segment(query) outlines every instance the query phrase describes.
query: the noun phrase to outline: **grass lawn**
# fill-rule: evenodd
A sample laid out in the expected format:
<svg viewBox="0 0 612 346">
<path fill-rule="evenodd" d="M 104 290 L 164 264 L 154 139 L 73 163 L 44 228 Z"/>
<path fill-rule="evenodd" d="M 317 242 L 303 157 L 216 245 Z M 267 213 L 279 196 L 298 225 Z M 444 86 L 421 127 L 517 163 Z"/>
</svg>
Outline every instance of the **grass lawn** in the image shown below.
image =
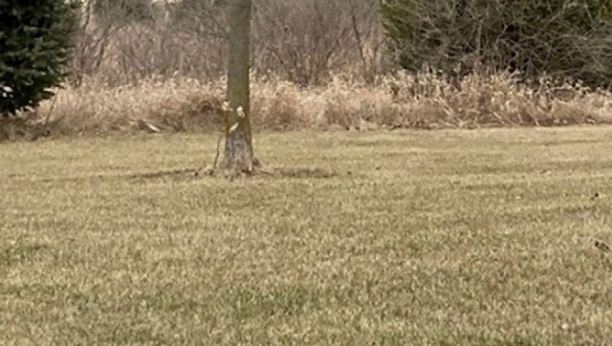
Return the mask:
<svg viewBox="0 0 612 346">
<path fill-rule="evenodd" d="M 594 247 L 596 239 L 612 245 L 611 219 L 612 177 L 612 127 L 372 133 L 257 133 L 255 150 L 265 166 L 276 168 L 276 174 L 236 180 L 195 176 L 182 170 L 213 162 L 216 137 L 199 135 L 170 135 L 111 138 L 83 138 L 0 145 L 0 344 L 34 345 L 65 344 L 218 344 L 469 345 L 612 344 L 612 253 Z"/>
</svg>

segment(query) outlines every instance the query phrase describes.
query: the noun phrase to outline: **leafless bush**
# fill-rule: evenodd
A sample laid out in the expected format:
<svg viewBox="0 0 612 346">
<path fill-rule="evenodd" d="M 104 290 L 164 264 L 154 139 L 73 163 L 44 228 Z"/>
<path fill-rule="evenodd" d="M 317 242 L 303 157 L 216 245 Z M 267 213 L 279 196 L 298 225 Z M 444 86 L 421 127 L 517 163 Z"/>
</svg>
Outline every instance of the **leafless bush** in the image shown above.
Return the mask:
<svg viewBox="0 0 612 346">
<path fill-rule="evenodd" d="M 94 17 L 94 3 L 91 1 L 87 1 L 80 10 L 80 14 L 79 26 L 76 31 L 74 56 L 70 67 L 70 80 L 74 86 L 80 86 L 84 77 L 98 72 L 100 67 L 105 60 L 107 51 L 111 38 L 121 26 L 108 22 L 97 21 Z"/>
<path fill-rule="evenodd" d="M 579 80 L 594 88 L 600 87 L 611 88 L 612 72 L 612 52 L 609 38 L 612 31 L 612 2 L 604 0 L 457 0 L 387 0 L 380 2 L 383 21 L 398 63 L 407 70 L 414 72 L 426 66 L 443 72 L 447 75 L 463 76 L 485 68 L 494 71 L 507 70 L 520 73 L 525 82 L 533 84 L 540 77 L 546 75 L 551 76 L 562 85 L 565 80 Z"/>
<path fill-rule="evenodd" d="M 317 84 L 327 79 L 332 72 L 345 70 L 350 67 L 359 66 L 359 71 L 369 78 L 380 69 L 382 45 L 382 33 L 378 25 L 377 10 L 377 0 L 313 0 L 299 1 L 269 0 L 258 2 L 254 25 L 256 41 L 255 67 L 260 71 L 280 71 L 284 77 L 301 85 Z"/>
<path fill-rule="evenodd" d="M 72 72 L 77 86 L 85 76 L 97 76 L 112 85 L 135 82 L 152 76 L 175 77 L 180 76 L 205 80 L 215 79 L 224 74 L 226 62 L 226 40 L 227 28 L 223 1 L 217 0 L 204 1 L 184 0 L 182 2 L 170 1 L 157 1 L 152 4 L 151 13 L 145 20 L 125 20 L 124 16 L 117 15 L 118 20 L 108 20 L 114 16 L 106 15 L 103 21 L 89 2 L 83 7 L 82 24 L 77 37 L 77 46 Z M 254 5 L 253 34 L 253 69 L 259 76 L 278 76 L 303 86 L 325 82 L 333 73 L 349 73 L 372 81 L 374 75 L 384 69 L 383 34 L 378 20 L 377 0 L 257 0 Z"/>
</svg>

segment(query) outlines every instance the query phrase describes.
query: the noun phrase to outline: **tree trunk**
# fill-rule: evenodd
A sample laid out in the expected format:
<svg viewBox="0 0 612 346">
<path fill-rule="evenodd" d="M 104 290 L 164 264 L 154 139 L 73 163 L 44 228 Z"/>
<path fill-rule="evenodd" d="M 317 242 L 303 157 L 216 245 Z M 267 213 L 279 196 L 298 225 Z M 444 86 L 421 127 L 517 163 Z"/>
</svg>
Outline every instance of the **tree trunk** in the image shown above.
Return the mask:
<svg viewBox="0 0 612 346">
<path fill-rule="evenodd" d="M 250 59 L 250 36 L 251 0 L 230 0 L 229 6 L 230 24 L 227 100 L 229 104 L 229 109 L 225 111 L 225 125 L 226 137 L 224 161 L 225 167 L 236 172 L 252 173 L 255 160 L 252 145 L 250 117 L 250 88 L 249 81 Z"/>
</svg>

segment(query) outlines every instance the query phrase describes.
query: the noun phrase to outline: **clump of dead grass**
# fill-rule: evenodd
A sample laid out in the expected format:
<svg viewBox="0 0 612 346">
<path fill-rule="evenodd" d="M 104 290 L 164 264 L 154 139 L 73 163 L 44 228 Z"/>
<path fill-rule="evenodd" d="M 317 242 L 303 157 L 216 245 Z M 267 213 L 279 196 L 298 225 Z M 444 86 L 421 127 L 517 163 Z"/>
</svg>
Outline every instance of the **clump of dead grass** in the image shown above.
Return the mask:
<svg viewBox="0 0 612 346">
<path fill-rule="evenodd" d="M 612 122 L 612 94 L 604 91 L 590 91 L 576 83 L 559 84 L 543 78 L 535 84 L 536 88 L 521 83 L 508 73 L 488 75 L 473 74 L 456 83 L 432 73 L 413 74 L 398 73 L 379 77 L 372 83 L 365 83 L 342 75 L 336 76 L 326 85 L 305 88 L 283 80 L 252 78 L 252 118 L 255 128 L 276 130 L 317 129 L 349 129 L 370 130 L 382 128 L 469 128 L 503 126 L 551 126 L 608 123 Z M 205 83 L 185 78 L 163 79 L 151 78 L 129 86 L 110 87 L 94 79 L 85 81 L 80 88 L 67 87 L 58 91 L 56 99 L 47 101 L 27 117 L 29 122 L 37 124 L 50 124 L 52 134 L 102 134 L 152 128 L 141 124 L 149 124 L 160 131 L 217 131 L 222 123 L 221 108 L 224 99 L 225 81 L 221 80 Z"/>
<path fill-rule="evenodd" d="M 42 104 L 36 113 L 43 115 L 50 111 L 50 107 L 54 106 L 51 117 L 63 131 L 74 133 L 106 133 L 116 131 L 127 131 L 138 127 L 139 120 L 154 123 L 161 129 L 179 131 L 203 124 L 214 123 L 214 115 L 220 106 L 221 94 L 222 89 L 213 84 L 203 84 L 191 79 L 170 79 L 166 80 L 146 79 L 137 84 L 115 87 L 109 87 L 94 80 L 88 81 L 79 88 L 68 87 L 58 91 L 56 99 Z"/>
<path fill-rule="evenodd" d="M 406 118 L 409 122 L 401 125 L 422 124 L 435 127 L 466 128 L 489 126 L 548 126 L 593 123 L 608 123 L 611 119 L 610 107 L 611 93 L 603 91 L 590 91 L 579 83 L 557 83 L 545 77 L 534 83 L 535 88 L 521 82 L 509 73 L 490 75 L 474 74 L 467 77 L 456 85 L 432 74 L 404 75 L 398 78 L 387 78 L 384 83 L 393 91 L 393 102 L 397 112 L 415 114 L 414 118 Z"/>
</svg>

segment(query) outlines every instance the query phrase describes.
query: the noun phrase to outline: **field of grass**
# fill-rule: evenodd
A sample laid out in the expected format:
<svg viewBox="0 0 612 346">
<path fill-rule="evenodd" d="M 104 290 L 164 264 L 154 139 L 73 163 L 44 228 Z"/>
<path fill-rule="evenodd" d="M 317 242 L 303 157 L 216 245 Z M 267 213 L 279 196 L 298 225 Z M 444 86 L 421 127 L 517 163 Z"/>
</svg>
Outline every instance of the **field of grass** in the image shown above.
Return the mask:
<svg viewBox="0 0 612 346">
<path fill-rule="evenodd" d="M 359 133 L 335 132 L 257 133 L 255 152 L 272 173 L 231 182 L 221 177 L 196 177 L 189 171 L 214 158 L 216 137 L 193 134 L 60 139 L 51 141 L 6 143 L 0 146 L 0 344 L 177 344 L 458 345 L 612 344 L 612 253 L 594 247 L 596 240 L 611 244 L 612 127 Z"/>
</svg>

